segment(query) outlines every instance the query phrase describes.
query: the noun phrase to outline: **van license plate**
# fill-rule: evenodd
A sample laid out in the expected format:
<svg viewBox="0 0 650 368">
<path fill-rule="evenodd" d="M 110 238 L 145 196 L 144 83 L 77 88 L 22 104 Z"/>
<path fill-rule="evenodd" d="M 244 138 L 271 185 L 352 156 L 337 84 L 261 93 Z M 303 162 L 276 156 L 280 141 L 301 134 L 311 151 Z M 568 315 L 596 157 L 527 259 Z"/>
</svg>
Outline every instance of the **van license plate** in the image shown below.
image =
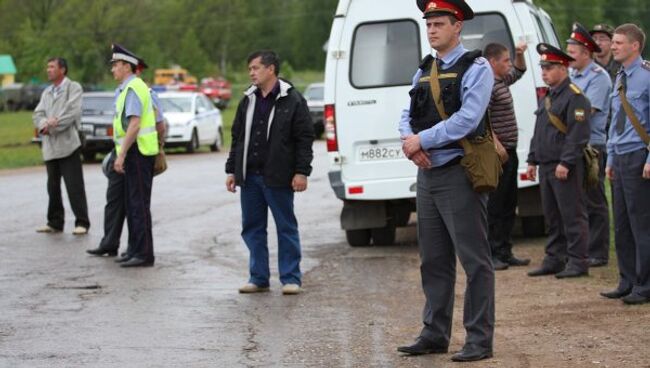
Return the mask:
<svg viewBox="0 0 650 368">
<path fill-rule="evenodd" d="M 401 145 L 395 145 L 391 146 L 381 146 L 361 147 L 358 151 L 358 161 L 374 161 L 397 160 L 406 158 L 403 153 Z"/>
<path fill-rule="evenodd" d="M 93 134 L 93 130 L 94 126 L 91 124 L 82 124 L 81 127 L 81 129 L 84 133 L 92 135 Z"/>
</svg>

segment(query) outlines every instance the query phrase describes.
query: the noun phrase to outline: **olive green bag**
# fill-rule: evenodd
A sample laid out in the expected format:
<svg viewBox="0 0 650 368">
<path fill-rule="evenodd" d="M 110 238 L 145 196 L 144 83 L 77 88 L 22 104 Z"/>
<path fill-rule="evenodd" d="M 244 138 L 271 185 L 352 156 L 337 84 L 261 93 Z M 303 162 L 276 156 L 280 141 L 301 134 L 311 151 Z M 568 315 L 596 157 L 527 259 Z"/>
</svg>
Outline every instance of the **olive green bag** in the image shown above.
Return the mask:
<svg viewBox="0 0 650 368">
<path fill-rule="evenodd" d="M 594 187 L 598 185 L 600 181 L 599 174 L 600 169 L 599 166 L 599 151 L 588 144 L 583 150 L 583 158 L 585 169 L 585 177 L 584 179 L 586 187 Z M 560 118 L 550 112 L 551 104 L 550 98 L 547 96 L 544 101 L 546 110 L 550 121 L 554 127 L 564 134 L 566 134 L 568 130 L 567 125 L 562 122 Z"/>
<path fill-rule="evenodd" d="M 465 138 L 459 141 L 464 150 L 464 155 L 461 160 L 461 164 L 464 168 L 468 177 L 472 184 L 475 192 L 487 192 L 496 190 L 503 170 L 502 166 L 502 162 L 497 152 L 489 119 L 487 119 L 486 130 L 484 135 L 471 138 Z M 430 83 L 433 99 L 439 113 L 444 120 L 448 118 L 441 99 L 440 85 L 438 79 L 438 72 L 436 62 L 431 67 Z"/>
</svg>

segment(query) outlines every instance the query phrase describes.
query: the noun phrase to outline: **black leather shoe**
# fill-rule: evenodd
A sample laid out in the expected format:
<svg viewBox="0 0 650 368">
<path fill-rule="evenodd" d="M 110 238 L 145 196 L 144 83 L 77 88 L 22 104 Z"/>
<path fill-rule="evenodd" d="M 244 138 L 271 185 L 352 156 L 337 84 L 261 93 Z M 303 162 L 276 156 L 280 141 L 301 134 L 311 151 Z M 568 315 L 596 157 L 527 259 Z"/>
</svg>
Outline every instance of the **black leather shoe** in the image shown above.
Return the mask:
<svg viewBox="0 0 650 368">
<path fill-rule="evenodd" d="M 399 346 L 396 351 L 410 355 L 438 354 L 444 354 L 448 352 L 448 348 L 436 345 L 431 341 L 423 337 L 418 337 L 413 345 L 407 346 Z"/>
<path fill-rule="evenodd" d="M 543 267 L 536 269 L 528 272 L 528 276 L 533 277 L 552 275 L 562 271 L 563 270 L 554 269 Z"/>
<path fill-rule="evenodd" d="M 516 257 L 513 254 L 506 259 L 503 259 L 504 262 L 510 266 L 516 266 L 514 267 L 521 266 L 526 266 L 530 264 L 530 259 L 520 259 Z"/>
<path fill-rule="evenodd" d="M 136 257 L 133 257 L 128 260 L 120 264 L 120 267 L 128 268 L 129 267 L 150 267 L 154 265 L 154 262 L 141 259 Z"/>
<path fill-rule="evenodd" d="M 557 279 L 572 278 L 587 276 L 589 275 L 588 270 L 583 270 L 585 271 L 573 269 L 565 269 L 565 270 L 556 274 L 555 276 Z"/>
<path fill-rule="evenodd" d="M 125 253 L 123 253 L 113 261 L 117 262 L 115 263 L 122 263 L 127 261 L 131 259 L 131 256 Z"/>
<path fill-rule="evenodd" d="M 451 357 L 451 360 L 455 362 L 468 362 L 481 360 L 485 359 L 492 358 L 493 354 L 492 350 L 480 347 L 470 344 L 463 346 L 461 351 L 458 352 Z"/>
<path fill-rule="evenodd" d="M 117 256 L 118 251 L 116 250 L 108 250 L 101 247 L 98 247 L 94 249 L 90 249 L 86 250 L 87 253 L 93 255 L 98 256 L 102 256 L 106 255 L 111 256 Z"/>
<path fill-rule="evenodd" d="M 494 270 L 500 271 L 498 270 L 504 270 L 508 269 L 509 265 L 508 264 L 503 262 L 497 258 L 493 256 L 492 261 Z"/>
<path fill-rule="evenodd" d="M 629 295 L 631 293 L 631 289 L 620 289 L 618 288 L 611 291 L 605 292 L 601 292 L 600 295 L 607 298 L 612 299 L 617 299 L 622 298 Z"/>
<path fill-rule="evenodd" d="M 607 266 L 608 262 L 607 260 L 594 258 L 589 258 L 588 262 L 588 266 L 591 268 L 602 267 Z"/>
<path fill-rule="evenodd" d="M 636 305 L 650 303 L 650 297 L 648 297 L 634 293 L 630 293 L 630 294 L 622 298 L 623 303 L 629 305 Z"/>
</svg>

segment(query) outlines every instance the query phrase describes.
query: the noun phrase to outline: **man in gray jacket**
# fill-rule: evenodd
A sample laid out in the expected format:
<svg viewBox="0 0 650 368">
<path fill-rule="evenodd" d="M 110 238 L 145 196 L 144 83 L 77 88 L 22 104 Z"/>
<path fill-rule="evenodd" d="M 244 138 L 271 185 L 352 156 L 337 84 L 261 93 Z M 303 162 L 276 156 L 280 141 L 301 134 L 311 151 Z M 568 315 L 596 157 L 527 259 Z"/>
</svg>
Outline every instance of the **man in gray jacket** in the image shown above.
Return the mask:
<svg viewBox="0 0 650 368">
<path fill-rule="evenodd" d="M 73 212 L 76 218 L 73 234 L 78 235 L 87 234 L 90 225 L 89 221 L 80 154 L 81 141 L 78 133 L 81 115 L 82 88 L 80 84 L 67 78 L 68 67 L 65 59 L 58 57 L 47 60 L 47 66 L 48 80 L 53 83 L 43 91 L 40 101 L 33 114 L 33 122 L 42 137 L 42 152 L 48 175 L 47 187 L 49 198 L 47 218 L 47 225 L 37 229 L 37 232 L 49 233 L 62 232 L 64 225 L 64 210 L 61 192 L 61 177 L 64 179 Z"/>
</svg>

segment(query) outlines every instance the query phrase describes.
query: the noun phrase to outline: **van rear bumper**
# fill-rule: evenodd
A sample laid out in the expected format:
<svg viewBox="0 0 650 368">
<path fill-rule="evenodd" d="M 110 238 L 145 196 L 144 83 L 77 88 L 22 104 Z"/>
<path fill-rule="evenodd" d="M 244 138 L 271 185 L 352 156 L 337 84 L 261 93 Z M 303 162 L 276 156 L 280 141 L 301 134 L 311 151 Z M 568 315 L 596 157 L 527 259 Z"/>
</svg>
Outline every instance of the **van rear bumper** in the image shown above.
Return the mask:
<svg viewBox="0 0 650 368">
<path fill-rule="evenodd" d="M 399 178 L 367 181 L 344 181 L 341 171 L 330 171 L 328 174 L 331 186 L 337 198 L 344 200 L 389 200 L 415 198 L 416 181 L 416 177 Z M 357 193 L 351 193 L 351 189 L 356 189 Z"/>
</svg>

